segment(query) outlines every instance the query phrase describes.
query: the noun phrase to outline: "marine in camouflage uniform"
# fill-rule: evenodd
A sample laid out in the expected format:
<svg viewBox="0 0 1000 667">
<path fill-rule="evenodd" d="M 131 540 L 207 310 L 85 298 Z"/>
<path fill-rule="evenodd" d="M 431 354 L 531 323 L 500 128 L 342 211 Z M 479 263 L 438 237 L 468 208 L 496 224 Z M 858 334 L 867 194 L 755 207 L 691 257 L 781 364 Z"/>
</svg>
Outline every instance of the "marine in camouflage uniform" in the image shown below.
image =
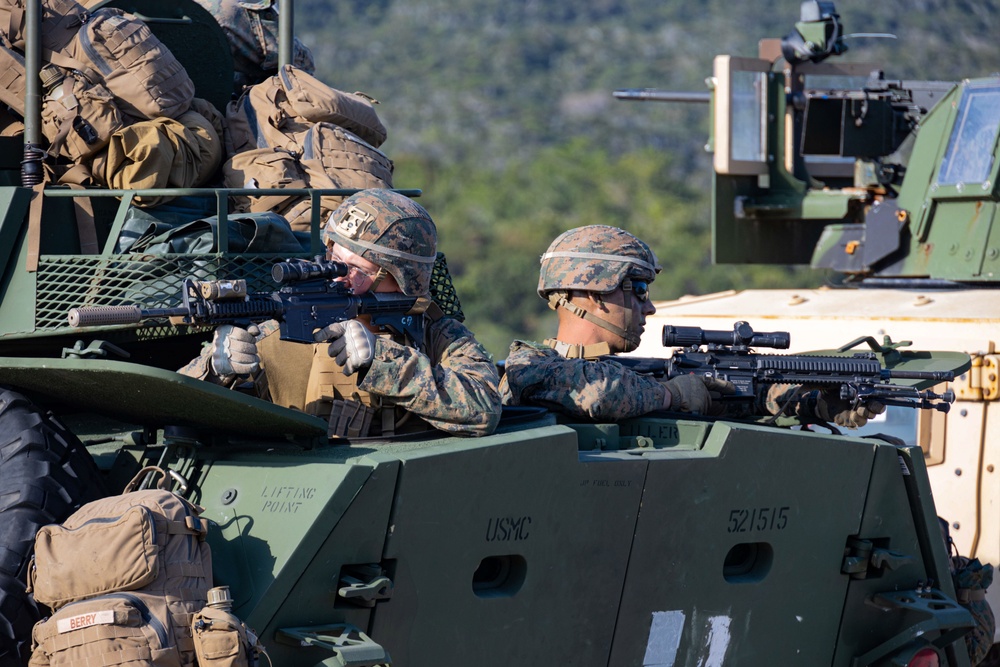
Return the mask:
<svg viewBox="0 0 1000 667">
<path fill-rule="evenodd" d="M 425 334 L 422 349 L 373 332 L 358 320 L 336 324 L 316 333 L 316 346 L 279 341 L 277 322 L 263 323 L 255 337 L 239 328 L 219 327 L 211 344 L 180 373 L 222 384 L 233 384 L 251 373 L 255 391 L 279 404 L 330 418 L 330 436 L 384 435 L 433 428 L 459 435 L 484 435 L 493 432 L 502 413 L 496 368 L 489 354 L 462 323 L 444 316 L 432 302 L 425 312 Z M 388 190 L 367 190 L 349 197 L 333 214 L 323 233 L 331 258 L 353 266 L 346 280 L 357 294 L 372 291 L 401 292 L 410 296 L 427 297 L 436 253 L 436 229 L 427 212 L 412 200 Z"/>
<path fill-rule="evenodd" d="M 253 85 L 277 73 L 278 63 L 278 25 L 277 0 L 195 0 L 213 15 L 225 33 L 230 44 L 238 86 Z M 296 36 L 293 46 L 293 65 L 311 74 L 315 72 L 315 64 L 310 50 Z"/>
<path fill-rule="evenodd" d="M 663 381 L 633 371 L 600 356 L 631 351 L 638 346 L 647 316 L 656 312 L 649 298 L 649 286 L 660 270 L 656 256 L 646 243 L 625 231 L 611 226 L 594 225 L 573 229 L 559 236 L 542 256 L 538 293 L 560 317 L 556 337 L 540 343 L 514 341 L 505 364 L 505 375 L 501 385 L 504 405 L 542 405 L 576 418 L 610 421 L 639 416 L 659 409 L 719 415 L 724 411 L 722 402 L 712 403 L 712 398 L 735 390 L 731 383 L 688 374 Z M 863 425 L 869 416 L 880 411 L 879 406 L 853 409 L 812 388 L 785 384 L 769 386 L 758 398 L 754 406 L 725 407 L 725 415 L 736 418 L 759 414 L 794 414 L 850 427 Z"/>
<path fill-rule="evenodd" d="M 518 340 L 512 344 L 505 366 L 505 376 L 500 388 L 506 405 L 543 405 L 574 417 L 613 421 L 663 409 L 710 410 L 709 388 L 703 379 L 690 376 L 665 382 L 635 372 L 599 357 L 637 348 L 646 317 L 656 311 L 649 299 L 648 287 L 660 270 L 657 258 L 647 244 L 623 230 L 601 224 L 570 230 L 556 238 L 542 257 L 538 293 L 561 318 L 557 335 L 541 344 Z M 713 382 L 711 388 L 720 391 L 730 390 L 725 383 Z"/>
</svg>

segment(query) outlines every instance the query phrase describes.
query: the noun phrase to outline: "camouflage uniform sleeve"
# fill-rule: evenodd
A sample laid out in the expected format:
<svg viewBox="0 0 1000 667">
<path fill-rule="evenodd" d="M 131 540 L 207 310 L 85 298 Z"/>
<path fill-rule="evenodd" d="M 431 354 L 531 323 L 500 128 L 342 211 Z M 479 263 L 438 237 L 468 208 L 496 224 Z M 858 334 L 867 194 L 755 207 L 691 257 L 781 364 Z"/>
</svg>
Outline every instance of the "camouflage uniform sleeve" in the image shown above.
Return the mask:
<svg viewBox="0 0 1000 667">
<path fill-rule="evenodd" d="M 211 381 L 210 376 L 215 377 L 215 384 L 218 380 L 211 368 L 210 361 L 212 353 L 212 347 L 210 343 L 205 343 L 199 355 L 177 371 L 180 374 L 197 379 Z"/>
<path fill-rule="evenodd" d="M 515 340 L 505 365 L 504 403 L 508 405 L 538 405 L 550 408 L 577 418 L 586 418 L 601 421 L 610 421 L 639 416 L 661 408 L 667 391 L 656 379 L 636 373 L 614 362 L 564 358 L 555 351 L 543 346 Z"/>
<path fill-rule="evenodd" d="M 394 403 L 421 417 L 440 430 L 459 435 L 485 436 L 495 429 L 500 417 L 501 407 L 496 367 L 490 356 L 469 330 L 458 321 L 446 318 L 430 324 L 427 353 L 381 338 L 376 339 L 374 360 L 360 386 L 365 391 L 391 399 Z"/>
</svg>

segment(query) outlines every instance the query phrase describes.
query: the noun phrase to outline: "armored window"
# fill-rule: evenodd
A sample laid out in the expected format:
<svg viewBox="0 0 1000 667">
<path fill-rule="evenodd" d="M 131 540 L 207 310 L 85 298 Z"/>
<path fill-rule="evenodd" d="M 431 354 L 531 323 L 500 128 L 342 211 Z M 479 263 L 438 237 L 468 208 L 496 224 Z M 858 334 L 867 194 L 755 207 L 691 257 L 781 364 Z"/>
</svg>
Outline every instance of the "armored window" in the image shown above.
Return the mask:
<svg viewBox="0 0 1000 667">
<path fill-rule="evenodd" d="M 963 93 L 945 156 L 939 169 L 938 181 L 939 185 L 980 184 L 988 180 L 993 166 L 998 125 L 1000 125 L 1000 86 L 991 85 L 979 87 L 969 87 Z"/>
</svg>

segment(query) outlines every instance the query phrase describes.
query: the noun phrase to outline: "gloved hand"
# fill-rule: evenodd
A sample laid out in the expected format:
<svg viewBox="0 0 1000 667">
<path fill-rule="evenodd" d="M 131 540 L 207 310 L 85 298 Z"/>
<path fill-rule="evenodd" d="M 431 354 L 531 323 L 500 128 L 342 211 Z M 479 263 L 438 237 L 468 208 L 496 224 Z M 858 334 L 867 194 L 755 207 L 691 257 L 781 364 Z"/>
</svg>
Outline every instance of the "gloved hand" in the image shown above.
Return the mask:
<svg viewBox="0 0 1000 667">
<path fill-rule="evenodd" d="M 819 418 L 839 426 L 854 429 L 866 425 L 869 419 L 885 411 L 886 406 L 878 401 L 870 401 L 864 405 L 852 406 L 851 402 L 840 398 L 840 387 L 826 387 L 816 391 L 815 413 Z"/>
<path fill-rule="evenodd" d="M 765 401 L 765 408 L 768 413 L 795 415 L 807 420 L 820 420 L 848 428 L 858 428 L 865 425 L 871 418 L 885 411 L 886 406 L 878 401 L 871 401 L 864 405 L 853 406 L 851 402 L 841 398 L 839 386 L 798 385 L 782 383 L 768 386 Z"/>
<path fill-rule="evenodd" d="M 730 394 L 735 393 L 735 386 L 730 382 L 709 377 L 691 374 L 675 376 L 664 383 L 671 395 L 670 410 L 703 414 L 713 414 L 711 391 L 720 394 Z"/>
<path fill-rule="evenodd" d="M 342 322 L 334 323 L 315 333 L 314 337 L 317 342 L 329 341 L 328 354 L 336 359 L 337 363 L 343 366 L 344 375 L 352 375 L 363 369 L 367 369 L 373 361 L 375 349 L 375 335 L 361 323 L 355 320 L 349 320 Z"/>
<path fill-rule="evenodd" d="M 221 380 L 228 382 L 239 376 L 249 376 L 258 372 L 260 368 L 260 361 L 254 337 L 259 333 L 254 325 L 248 330 L 228 324 L 220 326 L 215 330 L 212 343 L 212 352 L 210 361 L 211 369 Z"/>
</svg>

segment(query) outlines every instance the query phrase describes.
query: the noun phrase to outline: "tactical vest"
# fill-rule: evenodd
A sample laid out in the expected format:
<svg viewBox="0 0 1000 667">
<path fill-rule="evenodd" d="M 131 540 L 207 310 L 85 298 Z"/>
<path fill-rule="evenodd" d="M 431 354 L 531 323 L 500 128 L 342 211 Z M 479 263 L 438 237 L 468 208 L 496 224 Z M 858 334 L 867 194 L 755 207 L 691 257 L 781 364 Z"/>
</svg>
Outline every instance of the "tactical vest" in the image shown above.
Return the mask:
<svg viewBox="0 0 1000 667">
<path fill-rule="evenodd" d="M 357 387 L 357 374 L 348 376 L 343 373 L 343 368 L 327 352 L 329 345 L 325 343 L 309 345 L 281 340 L 275 332 L 259 340 L 257 346 L 266 377 L 267 389 L 273 403 L 301 411 L 328 420 L 328 437 L 345 437 L 388 436 L 429 430 L 433 428 L 427 422 L 400 407 L 389 405 L 386 399 L 371 394 Z"/>
</svg>

